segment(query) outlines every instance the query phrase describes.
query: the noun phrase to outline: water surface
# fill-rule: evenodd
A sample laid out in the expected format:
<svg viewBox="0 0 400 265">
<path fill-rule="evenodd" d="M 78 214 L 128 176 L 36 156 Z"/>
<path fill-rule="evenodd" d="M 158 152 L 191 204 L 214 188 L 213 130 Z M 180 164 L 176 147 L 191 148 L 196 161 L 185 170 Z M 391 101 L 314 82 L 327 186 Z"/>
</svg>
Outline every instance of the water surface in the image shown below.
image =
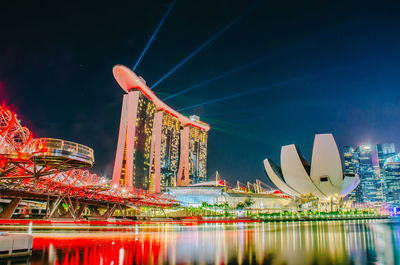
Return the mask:
<svg viewBox="0 0 400 265">
<path fill-rule="evenodd" d="M 125 231 L 120 231 L 105 229 L 101 231 L 82 231 L 46 232 L 34 233 L 34 252 L 32 257 L 31 264 L 178 264 L 286 264 L 290 265 L 325 264 L 400 264 L 400 222 L 385 220 L 357 221 L 325 221 L 303 222 L 249 223 L 185 225 L 160 223 L 127 227 Z"/>
</svg>

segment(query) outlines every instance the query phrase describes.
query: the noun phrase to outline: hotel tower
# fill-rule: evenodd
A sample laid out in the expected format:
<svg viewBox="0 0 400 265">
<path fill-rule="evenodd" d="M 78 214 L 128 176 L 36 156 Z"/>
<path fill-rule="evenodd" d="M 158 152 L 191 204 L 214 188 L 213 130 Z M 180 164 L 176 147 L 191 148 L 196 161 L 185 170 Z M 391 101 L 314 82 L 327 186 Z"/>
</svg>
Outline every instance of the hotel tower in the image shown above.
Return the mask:
<svg viewBox="0 0 400 265">
<path fill-rule="evenodd" d="M 170 186 L 185 186 L 206 181 L 207 175 L 207 133 L 211 127 L 207 124 L 200 121 L 199 117 L 193 115 L 189 117 L 182 115 L 161 101 L 147 85 L 145 81 L 125 66 L 118 65 L 113 68 L 114 76 L 120 86 L 126 93 L 123 97 L 122 109 L 116 154 L 112 180 L 113 185 L 123 186 L 130 190 L 139 189 L 148 190 L 152 192 L 159 192 Z"/>
</svg>

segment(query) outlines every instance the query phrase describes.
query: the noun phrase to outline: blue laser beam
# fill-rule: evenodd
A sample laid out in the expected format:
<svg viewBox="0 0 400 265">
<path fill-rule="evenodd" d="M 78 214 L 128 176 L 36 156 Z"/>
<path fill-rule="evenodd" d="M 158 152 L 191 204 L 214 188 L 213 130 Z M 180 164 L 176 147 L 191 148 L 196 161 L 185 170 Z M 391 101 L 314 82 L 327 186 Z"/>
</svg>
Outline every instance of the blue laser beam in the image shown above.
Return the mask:
<svg viewBox="0 0 400 265">
<path fill-rule="evenodd" d="M 204 115 L 202 115 L 202 119 L 204 117 L 206 118 L 218 116 L 223 116 L 235 114 L 255 113 L 260 113 L 260 111 L 262 111 L 268 108 L 269 108 L 269 106 L 267 107 L 249 108 L 237 110 L 229 111 L 217 112 L 211 113 Z"/>
<path fill-rule="evenodd" d="M 251 94 L 256 92 L 273 88 L 292 84 L 297 82 L 303 80 L 309 79 L 323 74 L 327 74 L 340 70 L 342 70 L 354 68 L 354 65 L 357 65 L 364 61 L 364 60 L 359 62 L 348 65 L 333 68 L 325 69 L 321 71 L 293 78 L 289 80 L 283 81 L 263 87 L 256 88 L 230 95 L 219 98 L 206 101 L 205 102 L 193 105 L 183 108 L 176 110 L 178 111 L 182 111 L 192 109 L 197 107 L 206 105 L 227 100 Z"/>
<path fill-rule="evenodd" d="M 342 71 L 347 70 L 354 69 L 354 67 L 362 64 L 365 64 L 366 60 L 361 60 L 353 63 L 340 66 L 332 68 L 324 69 L 320 71 L 293 78 L 289 80 L 276 83 L 268 86 L 256 88 L 230 95 L 215 99 L 210 100 L 205 102 L 193 105 L 183 108 L 176 110 L 181 111 L 192 109 L 197 107 L 206 105 L 231 99 L 246 95 L 273 88 L 292 84 L 300 81 L 308 79 L 325 74 L 330 74 L 337 71 Z"/>
<path fill-rule="evenodd" d="M 173 1 L 170 5 L 160 22 L 159 24 L 153 33 L 144 49 L 138 59 L 135 65 L 132 69 L 134 72 L 135 70 L 139 64 L 142 58 L 148 49 L 150 45 L 160 29 L 170 12 L 174 6 L 176 2 L 176 0 L 173 0 Z"/>
<path fill-rule="evenodd" d="M 281 55 L 285 53 L 288 53 L 308 47 L 309 47 L 309 43 L 313 42 L 316 38 L 311 39 L 298 44 L 295 46 L 285 48 L 275 52 L 274 54 L 270 54 L 256 59 L 246 64 L 237 67 L 220 74 L 209 79 L 201 82 L 193 86 L 183 90 L 170 95 L 167 97 L 162 100 L 167 100 L 183 94 L 194 89 L 208 84 L 214 81 L 221 79 L 230 75 L 241 71 L 247 68 L 248 68 L 268 59 Z"/>
<path fill-rule="evenodd" d="M 251 94 L 264 90 L 287 85 L 297 82 L 304 79 L 308 78 L 310 76 L 302 76 L 304 77 L 300 77 L 289 80 L 276 83 L 268 86 L 256 88 L 226 96 L 219 98 L 206 101 L 202 103 L 196 104 L 176 110 L 179 111 L 183 111 L 210 104 L 219 102 L 232 99 Z"/>
<path fill-rule="evenodd" d="M 215 119 L 209 117 L 222 116 L 233 115 L 238 116 L 241 114 L 245 114 L 249 113 L 253 114 L 260 113 L 264 113 L 267 111 L 277 107 L 275 104 L 271 103 L 270 102 L 267 106 L 263 106 L 252 108 L 241 109 L 237 109 L 229 111 L 217 112 L 209 113 L 201 116 L 203 120 L 204 119 L 209 119 L 213 121 L 215 121 Z M 300 102 L 296 101 L 294 102 L 290 102 L 290 104 L 286 107 L 291 108 L 299 108 L 307 106 L 311 106 L 320 105 L 328 106 L 329 103 L 324 101 L 320 100 L 316 102 L 312 100 L 303 100 Z M 248 114 L 247 116 L 246 114 L 246 118 L 242 118 L 234 119 L 230 118 L 229 121 L 240 121 L 244 120 L 246 121 L 250 119 Z M 257 116 L 252 116 L 258 118 L 259 118 L 258 114 Z M 273 102 L 276 103 L 278 102 Z"/>
<path fill-rule="evenodd" d="M 225 32 L 231 27 L 239 21 L 252 10 L 254 9 L 256 5 L 260 1 L 257 1 L 248 8 L 241 14 L 228 24 L 220 30 L 204 43 L 190 54 L 183 60 L 177 65 L 174 67 L 166 74 L 151 87 L 152 90 L 155 87 L 173 73 L 185 63 L 202 50 L 206 47 L 212 42 Z"/>
<path fill-rule="evenodd" d="M 211 78 L 207 80 L 201 82 L 193 86 L 173 94 L 163 99 L 163 100 L 167 100 L 183 94 L 189 91 L 194 89 L 205 85 L 212 82 L 223 78 L 230 75 L 238 72 L 245 69 L 257 64 L 258 63 L 266 59 L 266 57 L 262 57 L 255 60 L 247 64 L 243 65 L 240 66 L 218 75 Z"/>
<path fill-rule="evenodd" d="M 183 94 L 194 89 L 208 84 L 212 82 L 223 78 L 251 67 L 268 59 L 281 55 L 285 53 L 291 52 L 296 49 L 296 47 L 292 47 L 290 48 L 282 49 L 278 51 L 277 51 L 273 54 L 266 55 L 258 58 L 246 64 L 237 67 L 227 71 L 223 73 L 201 82 L 193 86 L 173 94 L 172 94 L 162 100 L 167 100 Z"/>
</svg>

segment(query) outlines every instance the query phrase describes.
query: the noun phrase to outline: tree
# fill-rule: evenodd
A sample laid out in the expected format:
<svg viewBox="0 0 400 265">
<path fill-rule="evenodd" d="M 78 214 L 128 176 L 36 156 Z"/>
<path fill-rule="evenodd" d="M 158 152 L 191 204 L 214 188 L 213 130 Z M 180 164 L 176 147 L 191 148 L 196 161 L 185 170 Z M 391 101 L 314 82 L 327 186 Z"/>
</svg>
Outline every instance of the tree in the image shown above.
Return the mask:
<svg viewBox="0 0 400 265">
<path fill-rule="evenodd" d="M 238 202 L 236 206 L 236 209 L 243 209 L 245 206 L 243 202 Z"/>
<path fill-rule="evenodd" d="M 245 208 L 247 208 L 251 206 L 255 203 L 254 199 L 253 201 L 250 197 L 246 199 L 243 203 Z"/>
<path fill-rule="evenodd" d="M 202 202 L 202 206 L 203 208 L 207 208 L 211 206 L 206 202 Z"/>
</svg>

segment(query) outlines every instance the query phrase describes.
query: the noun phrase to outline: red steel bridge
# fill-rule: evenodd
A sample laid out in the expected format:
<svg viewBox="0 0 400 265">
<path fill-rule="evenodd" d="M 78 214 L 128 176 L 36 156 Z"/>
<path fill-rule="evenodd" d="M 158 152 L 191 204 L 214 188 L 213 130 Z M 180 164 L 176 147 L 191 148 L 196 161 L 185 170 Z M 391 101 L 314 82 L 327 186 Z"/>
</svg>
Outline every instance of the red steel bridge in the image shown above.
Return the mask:
<svg viewBox="0 0 400 265">
<path fill-rule="evenodd" d="M 94 164 L 94 154 L 92 149 L 83 145 L 63 140 L 48 138 L 34 138 L 30 130 L 22 126 L 15 113 L 0 105 L 0 198 L 11 200 L 7 207 L 0 214 L 0 218 L 11 218 L 21 200 L 46 201 L 46 218 L 52 218 L 61 217 L 79 219 L 85 209 L 89 209 L 90 215 L 94 218 L 110 218 L 116 209 L 121 210 L 122 216 L 127 207 L 151 206 L 162 207 L 168 207 L 175 204 L 174 198 L 170 198 L 162 193 L 151 193 L 141 190 L 130 190 L 110 185 L 111 181 L 105 178 L 89 172 L 88 168 Z"/>
</svg>

